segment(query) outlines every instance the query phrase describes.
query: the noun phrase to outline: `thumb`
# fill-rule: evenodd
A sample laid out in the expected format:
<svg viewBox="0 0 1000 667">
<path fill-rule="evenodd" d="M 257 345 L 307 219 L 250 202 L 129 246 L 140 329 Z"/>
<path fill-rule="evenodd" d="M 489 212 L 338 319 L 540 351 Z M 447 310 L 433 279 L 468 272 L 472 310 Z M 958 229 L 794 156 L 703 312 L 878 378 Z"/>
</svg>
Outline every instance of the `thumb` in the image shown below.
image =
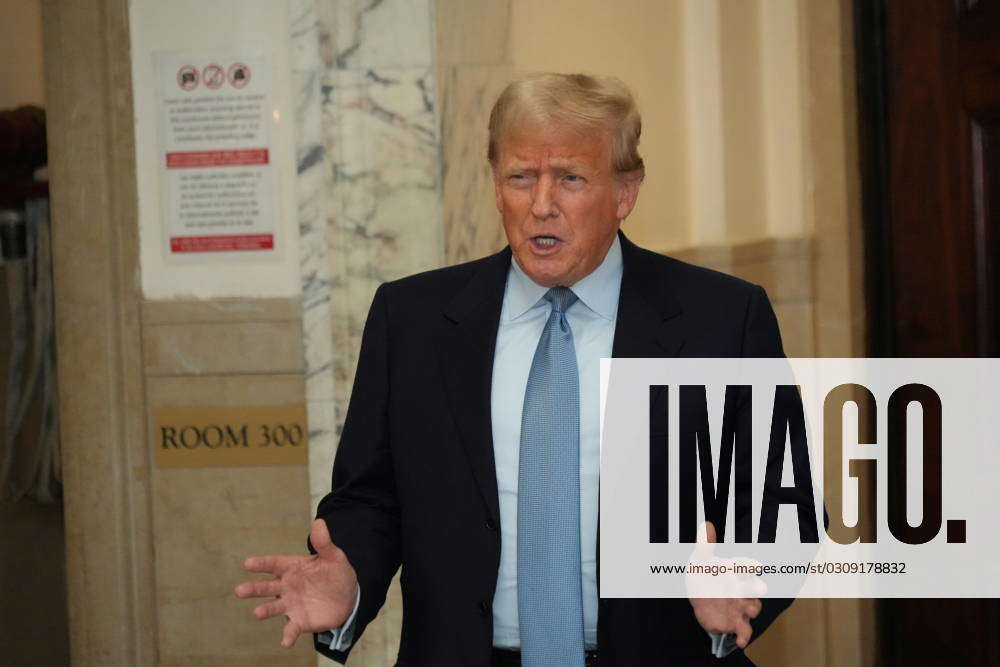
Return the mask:
<svg viewBox="0 0 1000 667">
<path fill-rule="evenodd" d="M 310 535 L 310 541 L 314 549 L 321 555 L 335 549 L 326 523 L 323 519 L 315 519 L 311 526 Z"/>
<path fill-rule="evenodd" d="M 715 527 L 710 520 L 702 523 L 697 532 L 695 552 L 695 557 L 699 559 L 707 559 L 713 556 L 715 549 L 715 544 L 717 543 Z"/>
</svg>

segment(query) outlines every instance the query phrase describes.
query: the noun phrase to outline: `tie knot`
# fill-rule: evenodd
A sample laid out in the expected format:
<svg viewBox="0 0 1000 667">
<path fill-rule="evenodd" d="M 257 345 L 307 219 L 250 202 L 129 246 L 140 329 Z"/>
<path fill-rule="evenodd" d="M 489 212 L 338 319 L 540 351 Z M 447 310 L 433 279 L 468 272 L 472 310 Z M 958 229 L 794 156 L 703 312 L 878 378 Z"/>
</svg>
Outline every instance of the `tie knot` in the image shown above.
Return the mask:
<svg viewBox="0 0 1000 667">
<path fill-rule="evenodd" d="M 544 298 L 551 303 L 553 310 L 557 312 L 564 312 L 576 302 L 578 298 L 569 287 L 558 286 L 549 289 Z"/>
</svg>

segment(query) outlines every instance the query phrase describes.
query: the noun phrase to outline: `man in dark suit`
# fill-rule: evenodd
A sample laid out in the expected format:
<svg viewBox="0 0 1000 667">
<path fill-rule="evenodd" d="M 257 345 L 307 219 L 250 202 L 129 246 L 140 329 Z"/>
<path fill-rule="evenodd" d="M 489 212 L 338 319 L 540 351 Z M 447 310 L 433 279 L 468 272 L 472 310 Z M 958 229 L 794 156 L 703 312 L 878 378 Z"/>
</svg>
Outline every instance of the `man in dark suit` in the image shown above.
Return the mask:
<svg viewBox="0 0 1000 667">
<path fill-rule="evenodd" d="M 402 565 L 403 622 L 398 665 L 483 667 L 522 664 L 528 667 L 750 664 L 741 649 L 768 626 L 789 601 L 746 599 L 597 599 L 597 361 L 602 357 L 723 357 L 783 355 L 776 320 L 762 288 L 635 247 L 618 229 L 635 204 L 644 168 L 637 151 L 641 123 L 631 95 L 619 81 L 599 77 L 548 74 L 524 78 L 505 89 L 491 114 L 489 159 L 509 247 L 490 257 L 384 284 L 377 290 L 365 328 L 355 383 L 333 471 L 333 490 L 321 502 L 309 539 L 314 555 L 249 558 L 246 569 L 275 576 L 238 586 L 239 597 L 276 597 L 254 609 L 256 617 L 287 616 L 282 644 L 289 647 L 301 632 L 315 632 L 317 650 L 341 662 L 383 604 L 391 578 Z"/>
</svg>

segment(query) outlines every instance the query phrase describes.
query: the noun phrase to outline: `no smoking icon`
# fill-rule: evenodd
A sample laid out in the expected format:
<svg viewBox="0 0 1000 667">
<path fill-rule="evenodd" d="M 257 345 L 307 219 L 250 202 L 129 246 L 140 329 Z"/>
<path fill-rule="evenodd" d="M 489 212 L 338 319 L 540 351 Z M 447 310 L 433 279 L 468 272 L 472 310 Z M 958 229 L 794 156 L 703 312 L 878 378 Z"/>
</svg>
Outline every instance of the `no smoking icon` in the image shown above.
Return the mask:
<svg viewBox="0 0 1000 667">
<path fill-rule="evenodd" d="M 205 84 L 209 89 L 218 89 L 225 83 L 226 77 L 222 68 L 219 65 L 211 64 L 203 68 L 202 77 Z"/>
<path fill-rule="evenodd" d="M 183 90 L 188 91 L 192 90 L 198 85 L 199 79 L 198 69 L 190 65 L 185 65 L 178 70 L 177 77 L 177 83 Z"/>
</svg>

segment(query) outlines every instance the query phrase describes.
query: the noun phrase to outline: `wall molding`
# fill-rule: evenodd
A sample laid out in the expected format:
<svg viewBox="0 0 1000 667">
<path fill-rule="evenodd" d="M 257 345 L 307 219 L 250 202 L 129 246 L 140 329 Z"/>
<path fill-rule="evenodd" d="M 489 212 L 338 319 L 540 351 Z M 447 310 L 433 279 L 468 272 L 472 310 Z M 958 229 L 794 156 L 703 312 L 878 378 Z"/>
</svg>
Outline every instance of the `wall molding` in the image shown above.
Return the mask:
<svg viewBox="0 0 1000 667">
<path fill-rule="evenodd" d="M 72 663 L 76 665 L 155 664 L 157 660 L 151 513 L 141 338 L 136 175 L 128 0 L 97 0 L 85 4 L 64 0 L 45 0 L 43 9 L 52 214 L 56 323 L 64 486 L 68 598 Z"/>
</svg>

